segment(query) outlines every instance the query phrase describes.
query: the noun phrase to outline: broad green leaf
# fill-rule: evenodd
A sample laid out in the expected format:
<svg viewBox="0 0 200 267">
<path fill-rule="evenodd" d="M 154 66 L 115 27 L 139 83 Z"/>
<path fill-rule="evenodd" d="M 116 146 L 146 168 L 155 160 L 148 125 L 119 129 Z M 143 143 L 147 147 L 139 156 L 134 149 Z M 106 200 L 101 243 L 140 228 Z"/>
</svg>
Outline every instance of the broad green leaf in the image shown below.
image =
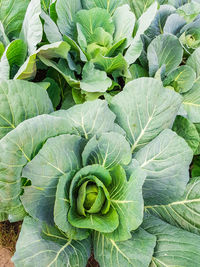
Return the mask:
<svg viewBox="0 0 200 267">
<path fill-rule="evenodd" d="M 200 4 L 197 2 L 190 2 L 192 3 L 188 3 L 178 8 L 176 12 L 185 19 L 188 23 L 191 22 L 199 15 L 200 11 Z"/>
<path fill-rule="evenodd" d="M 199 123 L 200 121 L 200 96 L 199 91 L 200 77 L 199 75 L 198 81 L 199 79 L 198 83 L 195 83 L 191 90 L 190 90 L 186 93 L 183 96 L 183 105 L 186 112 L 187 112 L 188 118 L 191 122 L 195 123 Z"/>
<path fill-rule="evenodd" d="M 8 80 L 10 77 L 10 67 L 9 62 L 7 58 L 6 54 L 8 47 L 7 48 L 4 52 L 0 60 L 0 80 Z"/>
<path fill-rule="evenodd" d="M 135 62 L 139 57 L 140 56 L 143 49 L 143 45 L 140 35 L 144 33 L 150 25 L 156 14 L 157 8 L 157 2 L 156 2 L 150 6 L 142 15 L 139 19 L 137 23 L 138 23 L 138 28 L 135 37 L 132 41 L 129 48 L 127 50 L 125 54 L 125 58 L 128 63 L 131 64 Z"/>
<path fill-rule="evenodd" d="M 36 73 L 36 56 L 37 56 L 44 61 L 50 64 L 51 62 L 49 59 L 54 58 L 62 58 L 67 59 L 68 52 L 70 48 L 69 44 L 63 41 L 59 42 L 58 42 L 51 44 L 42 46 L 42 47 L 38 49 L 35 53 L 28 57 L 24 64 L 21 66 L 14 78 L 15 79 L 29 79 L 27 80 L 34 78 L 34 77 Z M 52 65 L 55 64 L 56 66 L 56 63 L 52 63 Z"/>
<path fill-rule="evenodd" d="M 47 90 L 49 96 L 51 100 L 54 107 L 55 108 L 59 105 L 61 98 L 61 89 L 57 83 L 51 78 L 48 77 L 43 80 L 43 82 L 51 83 L 50 84 L 50 85 Z"/>
<path fill-rule="evenodd" d="M 0 140 L 0 150 L 2 151 L 0 155 L 0 168 L 3 170 L 0 174 L 0 191 L 1 211 L 9 214 L 19 206 L 20 209 L 21 202 L 18 200 L 21 193 L 21 173 L 24 166 L 37 154 L 38 150 L 41 146 L 48 138 L 68 133 L 73 133 L 86 138 L 91 137 L 96 134 L 112 131 L 115 127 L 114 121 L 115 117 L 113 113 L 109 110 L 106 101 L 97 100 L 92 102 L 88 102 L 81 105 L 77 105 L 66 111 L 61 111 L 53 113 L 55 115 L 41 115 L 23 122 Z M 104 117 L 108 118 L 106 121 Z"/>
<path fill-rule="evenodd" d="M 0 156 L 0 168 L 3 170 L 0 175 L 0 192 L 1 210 L 11 215 L 14 209 L 15 214 L 18 206 L 20 208 L 21 203 L 19 199 L 21 192 L 21 173 L 23 168 L 31 159 L 35 154 L 40 146 L 49 138 L 60 134 L 64 134 L 73 130 L 68 124 L 64 118 L 58 118 L 53 116 L 47 115 L 41 115 L 34 118 L 27 120 L 23 122 L 17 127 L 10 132 L 0 140 L 0 146 L 2 152 Z"/>
<path fill-rule="evenodd" d="M 24 40 L 24 41 L 26 44 L 27 42 L 29 55 L 33 54 L 36 50 L 36 48 L 37 44 L 41 41 L 42 37 L 42 24 L 40 20 L 41 9 L 41 5 L 40 0 L 31 0 L 26 11 L 25 17 L 24 18 L 22 27 L 20 35 L 20 38 Z"/>
<path fill-rule="evenodd" d="M 59 42 L 57 41 L 62 41 L 62 37 L 61 33 L 60 33 L 58 28 L 54 21 L 44 12 L 42 11 L 41 15 L 40 16 L 44 21 L 44 31 L 47 38 L 50 43 Z"/>
<path fill-rule="evenodd" d="M 171 127 L 180 106 L 181 102 L 181 98 L 178 94 L 171 90 L 163 88 L 162 84 L 158 80 L 150 78 L 140 78 L 128 83 L 124 88 L 123 92 L 121 92 L 112 99 L 111 104 L 111 110 L 115 113 L 117 117 L 116 121 L 126 132 L 128 140 L 132 147 L 132 151 L 136 151 L 147 144 L 159 134 L 163 130 L 167 128 Z"/>
<path fill-rule="evenodd" d="M 106 101 L 98 100 L 96 100 L 91 102 L 87 102 L 83 104 L 76 105 L 73 107 L 67 110 L 67 114 L 66 111 L 61 110 L 54 113 L 55 116 L 60 116 L 64 118 L 68 118 L 70 126 L 74 129 L 75 133 L 82 136 L 86 139 L 88 139 L 92 137 L 97 134 L 101 134 L 107 132 L 113 131 L 115 128 L 114 119 L 115 121 L 115 115 L 109 109 Z"/>
<path fill-rule="evenodd" d="M 195 156 L 197 157 L 194 157 L 193 162 L 191 168 L 191 175 L 192 177 L 196 177 L 200 176 L 200 158 L 199 156 Z"/>
<path fill-rule="evenodd" d="M 0 41 L 0 60 L 5 50 L 3 43 Z"/>
<path fill-rule="evenodd" d="M 164 27 L 163 30 L 164 33 L 169 33 L 174 35 L 178 35 L 178 37 L 180 36 L 180 32 L 183 27 L 186 23 L 186 22 L 182 17 L 177 14 L 171 14 L 167 19 Z"/>
<path fill-rule="evenodd" d="M 197 48 L 188 59 L 186 63 L 189 66 L 196 72 L 196 75 L 197 79 L 200 79 L 200 48 Z"/>
<path fill-rule="evenodd" d="M 89 10 L 83 10 L 79 11 L 76 15 L 76 21 L 81 27 L 82 32 L 86 39 L 88 45 L 89 44 L 92 42 L 92 36 L 96 28 L 101 27 L 107 32 L 111 34 L 112 35 L 114 31 L 114 25 L 112 21 L 112 19 L 110 15 L 106 10 L 99 8 L 93 8 Z"/>
<path fill-rule="evenodd" d="M 117 212 L 119 216 L 119 225 L 117 229 L 113 233 L 105 234 L 105 236 L 115 241 L 124 241 L 132 237 L 130 231 L 136 230 L 142 222 L 143 218 L 143 208 L 144 206 L 142 192 L 142 188 L 146 175 L 144 171 L 139 167 L 137 162 L 135 160 L 132 166 L 134 167 L 131 172 L 130 177 L 127 182 L 125 170 L 119 166 L 114 167 L 110 172 L 112 177 L 112 183 L 108 189 L 110 193 L 111 200 L 111 204 Z"/>
<path fill-rule="evenodd" d="M 20 66 L 24 63 L 27 53 L 27 47 L 25 43 L 22 40 L 18 39 L 13 41 L 12 41 L 7 48 L 6 55 L 9 62 L 10 67 L 12 67 L 14 65 Z"/>
<path fill-rule="evenodd" d="M 23 22 L 24 17 L 26 12 L 26 10 L 30 1 L 31 0 L 0 0 L 0 20 L 2 23 L 4 27 L 6 35 L 11 39 L 18 38 Z"/>
<path fill-rule="evenodd" d="M 87 61 L 86 57 L 81 49 L 76 42 L 69 37 L 65 35 L 64 34 L 63 39 L 66 43 L 67 42 L 70 46 L 70 48 L 71 50 L 76 52 L 77 53 L 78 53 L 79 58 L 84 62 L 85 62 Z"/>
<path fill-rule="evenodd" d="M 69 174 L 64 175 L 59 178 L 59 181 L 57 186 L 55 203 L 54 210 L 54 219 L 55 223 L 60 230 L 67 234 L 67 236 L 71 239 L 81 240 L 87 237 L 89 233 L 84 229 L 79 229 L 74 227 L 69 223 L 67 218 L 70 206 L 69 197 L 69 189 L 71 181 L 71 174 L 67 173 Z"/>
<path fill-rule="evenodd" d="M 142 67 L 138 64 L 132 64 L 129 68 L 129 73 L 130 71 L 131 78 L 127 78 L 126 80 L 126 84 L 127 83 L 133 80 L 143 77 L 148 77 L 148 71 L 144 68 Z"/>
<path fill-rule="evenodd" d="M 188 267 L 188 266 L 195 267 L 199 265 L 200 259 L 199 251 L 200 249 L 200 236 L 188 232 L 168 224 L 155 217 L 151 216 L 147 216 L 144 222 L 143 226 L 146 231 L 151 234 L 156 236 L 157 242 L 152 259 L 151 266 L 159 267 L 170 266 L 175 266 Z"/>
<path fill-rule="evenodd" d="M 138 18 L 150 7 L 150 5 L 154 3 L 154 0 L 131 0 L 130 3 L 131 8 L 136 16 L 138 20 Z"/>
<path fill-rule="evenodd" d="M 155 1 L 150 7 L 149 6 L 147 10 L 145 10 L 145 11 L 138 20 L 138 28 L 136 33 L 136 37 L 138 37 L 142 34 L 144 34 L 144 32 L 148 29 L 154 18 L 156 14 L 158 6 L 157 2 Z"/>
<path fill-rule="evenodd" d="M 132 36 L 135 24 L 135 15 L 130 10 L 130 6 L 128 5 L 124 5 L 120 7 L 119 7 L 116 9 L 112 18 L 115 26 L 114 38 L 114 42 L 116 43 L 125 38 L 126 38 L 127 42 L 126 46 L 127 48 L 132 40 Z"/>
<path fill-rule="evenodd" d="M 49 138 L 40 150 L 38 154 L 24 167 L 22 172 L 22 176 L 30 180 L 32 185 L 24 188 L 24 193 L 21 198 L 23 205 L 30 216 L 41 221 L 45 221 L 47 223 L 54 223 L 53 215 L 56 192 L 57 185 L 59 181 L 60 177 L 68 173 L 79 170 L 81 167 L 81 158 L 80 154 L 83 147 L 84 142 L 81 137 L 72 135 L 63 135 L 52 138 Z M 66 184 L 68 179 L 72 179 L 69 175 L 66 178 Z M 69 187 L 65 189 L 69 192 Z"/>
<path fill-rule="evenodd" d="M 80 88 L 85 91 L 88 92 L 105 92 L 112 84 L 112 83 L 111 79 L 107 76 L 106 72 L 99 70 L 95 68 L 93 63 L 92 62 L 88 62 L 84 65 L 82 75 L 82 79 L 80 82 Z"/>
<path fill-rule="evenodd" d="M 94 233 L 93 241 L 94 247 L 94 257 L 99 263 L 101 267 L 114 266 L 123 267 L 121 266 L 132 267 L 147 267 L 151 260 L 153 252 L 154 247 L 156 243 L 156 238 L 152 235 L 140 228 L 135 232 L 132 233 L 131 239 L 121 242 L 117 242 L 104 236 L 104 235 L 97 232 Z"/>
<path fill-rule="evenodd" d="M 178 68 L 170 73 L 163 82 L 164 86 L 170 86 L 174 87 L 175 91 L 179 92 L 180 93 L 184 93 L 190 90 L 192 87 L 196 79 L 196 75 L 193 69 L 190 67 L 186 65 L 185 65 L 178 67 Z"/>
<path fill-rule="evenodd" d="M 4 27 L 1 21 L 0 22 L 0 40 L 2 44 L 6 47 L 10 42 L 6 34 L 5 35 Z"/>
<path fill-rule="evenodd" d="M 122 75 L 127 72 L 128 64 L 127 62 L 121 53 L 114 57 L 106 57 L 102 55 L 99 54 L 96 58 L 92 60 L 97 67 L 103 70 L 107 73 L 112 74 L 116 71 L 120 73 L 120 75 Z"/>
<path fill-rule="evenodd" d="M 75 17 L 77 12 L 82 8 L 80 0 L 57 0 L 56 5 L 56 12 L 58 17 L 57 20 L 57 24 L 61 33 L 70 37 L 73 38 L 75 30 Z"/>
<path fill-rule="evenodd" d="M 145 206 L 145 210 L 150 213 L 156 216 L 158 216 L 163 220 L 169 223 L 178 227 L 180 227 L 188 231 L 192 232 L 196 234 L 200 234 L 200 177 L 191 179 L 189 184 L 188 184 L 183 197 L 175 201 L 165 205 L 159 205 Z"/>
<path fill-rule="evenodd" d="M 17 125 L 23 121 L 41 114 L 49 113 L 53 111 L 52 105 L 50 101 L 46 92 L 41 87 L 36 84 L 24 81 L 8 80 L 10 81 L 0 81 L 0 100 L 1 104 L 0 109 L 0 139 L 5 135 L 12 130 L 16 128 Z"/>
<path fill-rule="evenodd" d="M 76 241 L 70 239 L 55 227 L 51 227 L 36 221 L 28 217 L 26 217 L 23 223 L 22 229 L 17 243 L 16 250 L 15 254 L 12 259 L 16 267 L 35 265 L 38 265 L 38 261 L 41 266 L 49 266 L 53 267 L 58 266 L 81 267 L 86 266 L 88 258 L 90 257 L 91 247 L 91 243 L 90 239 L 86 239 L 82 241 Z"/>
<path fill-rule="evenodd" d="M 24 63 L 19 69 L 15 76 L 14 75 L 14 79 L 26 80 L 30 80 L 34 78 L 36 74 L 36 54 L 32 54 L 34 55 L 29 56 Z"/>
<path fill-rule="evenodd" d="M 138 38 L 134 38 L 126 52 L 124 57 L 127 62 L 129 65 L 132 64 L 138 59 L 142 52 L 143 48 L 143 44 L 141 39 L 140 37 Z"/>
<path fill-rule="evenodd" d="M 51 67 L 60 73 L 70 86 L 74 88 L 80 88 L 80 81 L 76 79 L 74 74 L 73 71 L 70 70 L 66 61 L 61 59 L 59 62 L 59 63 L 54 62 L 54 61 L 44 57 L 40 55 L 37 56 L 40 58 L 40 59 L 46 66 Z M 47 55 L 48 57 L 48 53 L 47 51 Z"/>
<path fill-rule="evenodd" d="M 109 133 L 105 133 L 99 136 L 95 136 L 89 141 L 85 147 L 82 155 L 83 163 L 84 166 L 91 164 L 99 164 L 108 169 L 110 169 L 118 164 L 122 164 L 126 165 L 130 162 L 131 158 L 131 150 L 129 144 L 126 140 L 124 136 L 120 135 L 119 133 L 111 132 Z"/>
<path fill-rule="evenodd" d="M 154 18 L 151 24 L 145 33 L 148 37 L 152 40 L 157 36 L 164 33 L 164 27 L 167 19 L 171 14 L 175 13 L 176 9 L 173 6 L 169 5 L 161 5 Z"/>
<path fill-rule="evenodd" d="M 106 9 L 109 13 L 113 14 L 117 7 L 118 7 L 124 4 L 128 4 L 130 2 L 127 0 L 117 0 L 119 1 L 113 0 L 82 0 L 83 7 L 86 9 L 91 9 L 97 7 L 104 9 Z"/>
<path fill-rule="evenodd" d="M 184 140 L 171 130 L 166 129 L 152 141 L 147 145 L 136 153 L 134 157 L 139 163 L 142 169 L 146 171 L 147 176 L 143 188 L 143 195 L 146 203 L 150 205 L 153 204 L 165 204 L 175 199 L 182 196 L 189 178 L 189 166 L 192 160 L 193 155 L 192 151 Z"/>
<path fill-rule="evenodd" d="M 193 151 L 193 153 L 195 153 L 199 145 L 200 141 L 200 137 L 198 132 L 194 124 L 189 120 L 188 119 L 181 116 L 177 116 L 172 129 L 180 136 L 185 139 L 185 140 L 191 148 Z"/>
<path fill-rule="evenodd" d="M 149 64 L 149 72 L 150 76 L 154 76 L 158 69 L 165 65 L 166 70 L 166 74 L 168 74 L 172 71 L 178 67 L 182 60 L 183 53 L 183 49 L 177 37 L 169 34 L 162 34 L 164 35 L 160 35 L 153 40 L 150 44 L 147 50 L 147 56 Z"/>
</svg>

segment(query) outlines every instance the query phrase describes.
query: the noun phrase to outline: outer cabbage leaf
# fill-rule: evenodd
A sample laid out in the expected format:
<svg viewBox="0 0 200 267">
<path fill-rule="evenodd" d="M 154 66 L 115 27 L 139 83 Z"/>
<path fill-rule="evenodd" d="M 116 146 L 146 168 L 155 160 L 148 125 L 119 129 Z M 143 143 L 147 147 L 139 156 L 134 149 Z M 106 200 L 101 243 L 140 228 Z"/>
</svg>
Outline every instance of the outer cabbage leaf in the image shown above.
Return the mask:
<svg viewBox="0 0 200 267">
<path fill-rule="evenodd" d="M 56 10 L 58 18 L 57 21 L 58 26 L 61 33 L 70 36 L 68 37 L 73 37 L 75 29 L 75 16 L 77 12 L 81 9 L 81 1 L 79 0 L 57 0 L 56 3 Z"/>
<path fill-rule="evenodd" d="M 39 261 L 41 266 L 67 266 L 71 267 L 75 266 L 80 267 L 85 266 L 90 255 L 91 247 L 90 239 L 86 239 L 82 241 L 69 240 L 66 236 L 55 227 L 51 227 L 36 221 L 28 217 L 26 217 L 23 224 L 19 239 L 17 243 L 15 255 L 12 259 L 16 267 L 24 266 L 37 265 Z"/>
<path fill-rule="evenodd" d="M 3 170 L 0 177 L 0 188 L 1 212 L 12 214 L 13 210 L 17 213 L 18 206 L 21 210 L 21 204 L 19 200 L 19 197 L 21 193 L 21 173 L 22 169 L 32 157 L 34 157 L 38 149 L 48 138 L 67 133 L 74 133 L 85 137 L 86 138 L 91 137 L 95 134 L 113 130 L 115 126 L 114 122 L 115 116 L 108 108 L 106 102 L 98 100 L 93 102 L 88 102 L 82 105 L 78 105 L 66 111 L 61 111 L 54 113 L 54 116 L 46 115 L 42 115 L 32 119 L 26 120 L 0 140 L 0 145 L 2 152 L 0 156 L 0 166 Z M 105 116 L 109 118 L 108 120 L 104 120 Z"/>
<path fill-rule="evenodd" d="M 187 183 L 189 179 L 189 166 L 192 160 L 193 153 L 185 141 L 169 129 L 166 129 L 152 141 L 147 145 L 136 153 L 134 157 L 140 164 L 141 168 L 146 171 L 147 177 L 145 180 L 145 183 L 143 187 L 143 194 L 146 204 L 162 204 L 169 203 L 170 201 L 182 196 Z"/>
<path fill-rule="evenodd" d="M 52 112 L 53 108 L 51 103 L 45 90 L 43 90 L 40 86 L 36 84 L 23 81 L 17 81 L 11 80 L 7 81 L 0 81 L 0 102 L 2 103 L 0 107 L 0 139 L 10 131 L 16 128 L 16 126 L 25 120 L 38 115 Z"/>
<path fill-rule="evenodd" d="M 169 34 L 162 34 L 164 35 L 160 35 L 154 39 L 148 47 L 147 52 L 147 56 L 149 64 L 149 72 L 150 76 L 154 76 L 159 68 L 161 68 L 164 64 L 166 71 L 166 75 L 178 67 L 182 60 L 183 53 L 183 49 L 177 37 Z"/>
<path fill-rule="evenodd" d="M 6 35 L 11 39 L 18 38 L 20 33 L 23 22 L 24 17 L 26 12 L 26 10 L 30 1 L 30 0 L 5 0 L 1 0 L 0 3 L 0 21 L 3 23 L 5 30 Z"/>
<path fill-rule="evenodd" d="M 145 210 L 150 213 L 161 218 L 163 220 L 171 224 L 184 229 L 188 231 L 196 234 L 200 234 L 200 178 L 198 177 L 190 180 L 189 184 L 188 184 L 183 197 L 175 201 L 165 205 L 151 205 L 145 206 Z"/>
<path fill-rule="evenodd" d="M 200 137 L 198 132 L 194 124 L 189 120 L 188 119 L 181 116 L 177 116 L 172 129 L 180 136 L 184 138 L 193 151 L 194 154 L 196 152 L 200 142 Z"/>
<path fill-rule="evenodd" d="M 131 237 L 129 240 L 122 242 L 115 242 L 114 240 L 110 239 L 99 233 L 95 232 L 94 237 L 94 257 L 99 263 L 102 267 L 111 266 L 119 266 L 136 267 L 140 266 L 145 267 L 149 265 L 153 252 L 154 247 L 156 242 L 156 237 L 139 228 L 136 232 L 133 232 Z M 103 252 L 102 250 L 103 247 Z"/>
<path fill-rule="evenodd" d="M 28 50 L 29 54 L 35 53 L 37 44 L 41 41 L 42 37 L 42 24 L 40 20 L 41 9 L 41 5 L 40 0 L 31 0 L 30 4 L 29 4 L 24 18 L 22 27 L 20 35 L 20 38 L 24 40 L 27 44 L 28 46 Z"/>
<path fill-rule="evenodd" d="M 117 118 L 116 120 L 119 125 L 126 131 L 127 137 L 132 147 L 132 151 L 136 151 L 147 144 L 154 138 L 163 130 L 170 127 L 172 125 L 178 110 L 181 103 L 181 97 L 176 93 L 171 90 L 163 88 L 161 83 L 155 79 L 149 78 L 140 78 L 128 83 L 124 88 L 124 91 L 120 93 L 112 99 L 110 106 L 112 111 L 116 114 Z"/>
<path fill-rule="evenodd" d="M 143 224 L 143 228 L 149 233 L 156 236 L 157 242 L 152 259 L 151 266 L 157 266 L 155 267 L 166 266 L 181 266 L 186 267 L 190 266 L 194 267 L 198 266 L 200 259 L 199 251 L 200 247 L 200 238 L 199 236 L 170 225 L 152 216 L 147 216 Z"/>
</svg>

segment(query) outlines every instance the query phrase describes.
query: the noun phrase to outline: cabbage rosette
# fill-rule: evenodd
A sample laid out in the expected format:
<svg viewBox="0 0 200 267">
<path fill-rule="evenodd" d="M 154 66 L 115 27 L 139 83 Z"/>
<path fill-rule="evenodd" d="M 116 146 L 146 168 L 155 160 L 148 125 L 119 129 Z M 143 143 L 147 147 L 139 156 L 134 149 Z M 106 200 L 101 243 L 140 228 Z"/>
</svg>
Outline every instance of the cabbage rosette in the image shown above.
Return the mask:
<svg viewBox="0 0 200 267">
<path fill-rule="evenodd" d="M 109 105 L 106 101 L 98 100 L 77 105 L 67 110 L 62 110 L 48 114 L 41 115 L 25 120 L 4 136 L 0 141 L 1 154 L 0 159 L 0 185 L 1 217 L 7 218 L 11 221 L 21 220 L 25 217 L 13 260 L 16 267 L 37 265 L 39 260 L 41 266 L 85 266 L 92 250 L 100 266 L 108 266 L 114 264 L 121 266 L 148 266 L 159 249 L 156 245 L 157 233 L 146 225 L 142 226 L 144 208 L 151 213 L 155 211 L 154 207 L 162 207 L 182 198 L 189 179 L 189 167 L 192 157 L 192 151 L 184 140 L 170 129 L 176 116 L 182 101 L 180 95 L 173 91 L 163 87 L 161 82 L 152 78 L 141 78 L 128 83 L 125 87 L 124 91 L 113 97 Z"/>
</svg>

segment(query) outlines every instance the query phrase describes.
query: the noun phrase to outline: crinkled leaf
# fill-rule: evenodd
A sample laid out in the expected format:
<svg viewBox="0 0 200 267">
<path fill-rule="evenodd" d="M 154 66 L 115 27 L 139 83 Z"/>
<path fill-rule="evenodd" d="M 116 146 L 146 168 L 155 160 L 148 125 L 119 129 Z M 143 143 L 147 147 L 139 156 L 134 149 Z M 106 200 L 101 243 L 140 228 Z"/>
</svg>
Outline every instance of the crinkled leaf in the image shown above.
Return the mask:
<svg viewBox="0 0 200 267">
<path fill-rule="evenodd" d="M 116 165 L 119 164 L 123 164 L 127 165 L 130 162 L 131 158 L 131 150 L 129 144 L 126 140 L 125 137 L 119 134 L 114 132 L 109 132 L 111 133 L 105 133 L 99 136 L 100 137 L 95 136 L 89 141 L 85 147 L 82 155 L 83 161 L 83 165 L 85 166 L 91 164 L 99 164 L 108 169 L 110 169 Z"/>
<path fill-rule="evenodd" d="M 164 64 L 166 69 L 166 74 L 168 74 L 172 71 L 178 67 L 182 60 L 183 53 L 183 49 L 177 37 L 169 34 L 162 34 L 157 37 L 152 41 L 147 50 L 147 56 L 149 64 L 149 72 L 150 76 L 154 76 L 157 70 L 163 66 Z"/>
<path fill-rule="evenodd" d="M 128 83 L 124 88 L 124 91 L 120 93 L 112 99 L 111 104 L 111 110 L 116 114 L 117 118 L 117 123 L 126 131 L 127 137 L 129 141 L 132 146 L 132 151 L 137 150 L 142 147 L 148 143 L 153 139 L 164 129 L 168 128 L 172 125 L 181 103 L 181 98 L 178 94 L 171 90 L 163 88 L 161 83 L 155 79 L 149 78 L 140 78 Z"/>
<path fill-rule="evenodd" d="M 133 233 L 130 239 L 122 242 L 116 242 L 113 240 L 106 237 L 102 234 L 95 232 L 93 241 L 94 247 L 94 257 L 99 263 L 101 267 L 114 266 L 139 267 L 137 266 L 145 267 L 149 265 L 153 252 L 154 247 L 156 242 L 156 238 L 142 229 L 138 229 L 137 231 Z"/>
<path fill-rule="evenodd" d="M 62 233 L 55 227 L 49 227 L 49 226 L 36 221 L 28 217 L 24 221 L 20 235 L 17 243 L 15 255 L 12 259 L 16 267 L 35 265 L 38 265 L 38 261 L 41 266 L 67 266 L 71 267 L 75 266 L 79 267 L 86 266 L 91 250 L 91 243 L 90 239 L 86 239 L 82 241 L 77 241 L 68 239 L 68 237 Z"/>
</svg>

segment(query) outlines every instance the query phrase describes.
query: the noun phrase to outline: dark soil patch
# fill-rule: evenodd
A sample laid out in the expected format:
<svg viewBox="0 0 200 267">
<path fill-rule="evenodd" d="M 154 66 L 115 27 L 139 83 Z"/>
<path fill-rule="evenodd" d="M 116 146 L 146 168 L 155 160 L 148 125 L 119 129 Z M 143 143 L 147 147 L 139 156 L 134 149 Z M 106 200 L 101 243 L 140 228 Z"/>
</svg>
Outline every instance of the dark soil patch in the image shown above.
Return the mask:
<svg viewBox="0 0 200 267">
<path fill-rule="evenodd" d="M 16 242 L 18 238 L 21 227 L 21 222 L 14 223 L 10 223 L 7 221 L 5 222 L 1 222 L 0 225 L 0 267 L 12 267 L 14 266 L 12 262 L 11 261 L 11 257 L 13 256 L 15 249 Z"/>
</svg>

